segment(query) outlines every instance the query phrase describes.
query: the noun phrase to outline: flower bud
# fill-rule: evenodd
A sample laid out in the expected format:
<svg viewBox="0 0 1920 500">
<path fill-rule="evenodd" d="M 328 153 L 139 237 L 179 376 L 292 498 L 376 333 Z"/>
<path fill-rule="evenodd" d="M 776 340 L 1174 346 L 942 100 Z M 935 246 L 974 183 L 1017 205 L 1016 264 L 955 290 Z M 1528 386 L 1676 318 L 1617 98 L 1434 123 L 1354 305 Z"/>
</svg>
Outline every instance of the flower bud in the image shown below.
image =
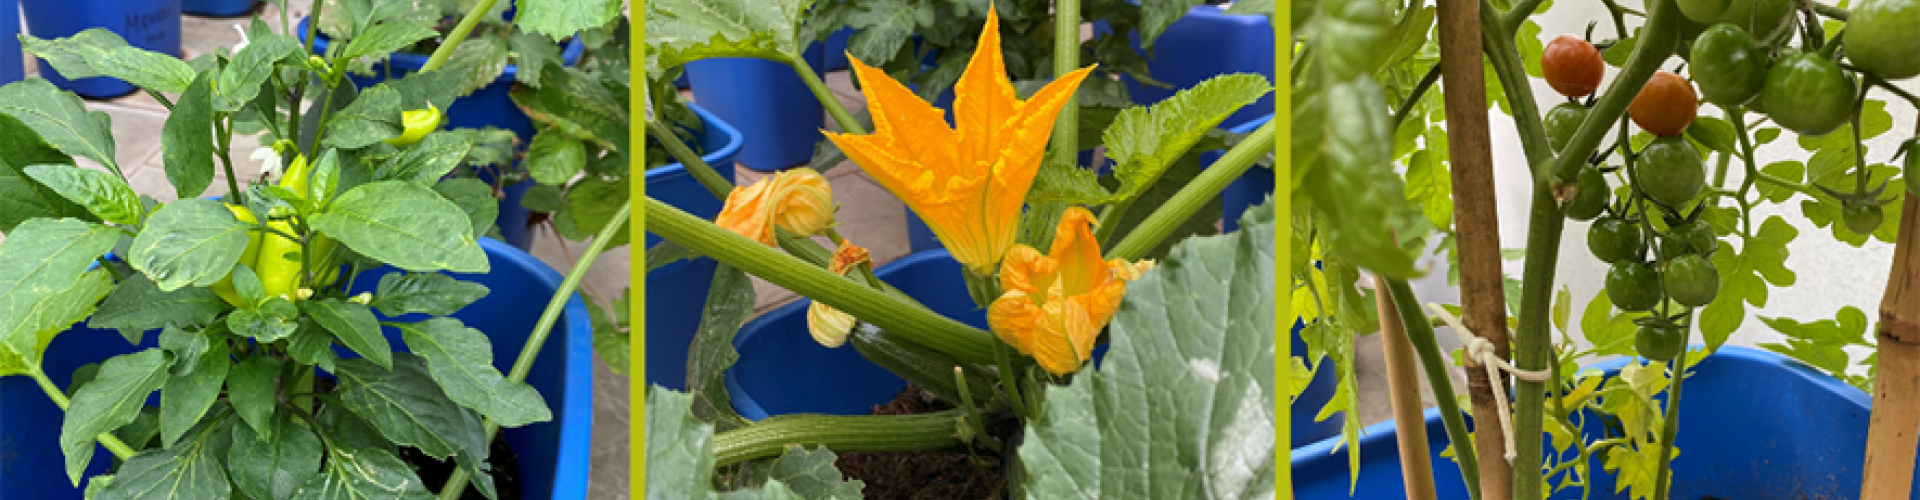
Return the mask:
<svg viewBox="0 0 1920 500">
<path fill-rule="evenodd" d="M 814 339 L 822 345 L 829 348 L 836 348 L 844 345 L 856 321 L 852 315 L 833 308 L 821 302 L 815 301 L 809 306 L 807 316 L 809 330 Z"/>
<path fill-rule="evenodd" d="M 776 192 L 774 198 L 777 208 L 774 214 L 776 226 L 801 236 L 810 236 L 820 233 L 832 225 L 835 210 L 830 183 L 819 173 L 808 167 L 779 173 L 775 179 Z"/>
</svg>

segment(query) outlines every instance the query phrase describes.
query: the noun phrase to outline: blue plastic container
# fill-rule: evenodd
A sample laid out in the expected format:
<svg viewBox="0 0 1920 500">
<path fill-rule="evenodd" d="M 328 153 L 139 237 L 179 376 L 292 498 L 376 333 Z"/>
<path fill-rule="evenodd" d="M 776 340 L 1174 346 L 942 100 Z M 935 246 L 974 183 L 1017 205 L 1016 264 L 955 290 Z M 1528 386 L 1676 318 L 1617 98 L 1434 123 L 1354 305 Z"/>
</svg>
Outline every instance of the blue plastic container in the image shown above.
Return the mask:
<svg viewBox="0 0 1920 500">
<path fill-rule="evenodd" d="M 755 171 L 770 172 L 805 164 L 811 159 L 815 144 L 824 139 L 820 131 L 826 120 L 825 109 L 792 67 L 769 60 L 754 58 L 714 58 L 687 63 L 686 70 L 697 102 L 740 130 L 747 143 L 737 158 L 741 164 Z M 825 48 L 817 42 L 804 53 L 805 59 L 814 68 L 825 67 Z"/>
<path fill-rule="evenodd" d="M 1240 217 L 1247 208 L 1263 203 L 1269 199 L 1276 185 L 1273 170 L 1257 165 L 1248 168 L 1242 176 L 1231 183 L 1220 193 L 1223 205 L 1223 230 L 1232 231 L 1237 229 Z M 1254 120 L 1229 128 L 1229 132 L 1244 134 L 1252 132 L 1270 121 L 1273 115 L 1270 113 Z M 1210 151 L 1202 154 L 1200 160 L 1203 165 L 1209 166 L 1223 156 L 1226 151 Z"/>
<path fill-rule="evenodd" d="M 1771 352 L 1737 346 L 1725 346 L 1699 363 L 1685 383 L 1676 445 L 1682 452 L 1673 461 L 1672 499 L 1696 499 L 1710 496 L 1731 499 L 1859 498 L 1860 480 L 1871 410 L 1871 396 L 1801 363 Z M 1304 500 L 1405 498 L 1392 421 L 1366 427 L 1360 446 L 1361 478 L 1350 497 L 1347 450 L 1335 451 L 1336 438 L 1294 449 L 1291 462 L 1296 498 Z M 1452 459 L 1437 456 L 1449 443 L 1437 409 L 1428 409 L 1424 419 L 1433 458 L 1433 471 L 1441 500 L 1463 500 L 1467 497 L 1460 473 Z M 1598 459 L 1593 460 L 1595 499 L 1626 499 L 1626 495 L 1614 493 L 1615 477 L 1602 471 Z M 1626 363 L 1624 358 L 1593 366 L 1612 376 Z M 1580 499 L 1578 490 L 1566 490 L 1551 498 Z"/>
<path fill-rule="evenodd" d="M 244 15 L 250 12 L 259 4 L 259 0 L 181 0 L 183 12 L 192 15 L 212 17 L 235 17 Z"/>
<path fill-rule="evenodd" d="M 1263 76 L 1271 83 L 1274 79 L 1275 45 L 1272 28 L 1266 16 L 1225 14 L 1226 5 L 1199 5 L 1191 7 L 1186 15 L 1167 27 L 1155 41 L 1150 53 L 1140 49 L 1138 32 L 1132 34 L 1132 47 L 1147 56 L 1149 76 L 1155 80 L 1175 86 L 1171 88 L 1145 85 L 1127 75 L 1122 76 L 1135 103 L 1146 105 L 1153 104 L 1215 76 L 1234 73 L 1255 73 Z M 1228 118 L 1227 123 L 1241 123 L 1272 113 L 1276 106 L 1270 92 L 1254 103 L 1244 107 Z M 1104 22 L 1095 22 L 1096 36 L 1112 33 Z"/>
<path fill-rule="evenodd" d="M 24 65 L 23 54 L 18 35 L 22 32 L 19 16 L 7 15 L 0 15 L 0 37 L 4 37 L 0 42 L 0 86 L 24 79 Z M 19 12 L 19 0 L 0 0 L 0 12 Z"/>
<path fill-rule="evenodd" d="M 699 325 L 717 262 L 708 257 L 693 260 L 676 262 L 648 272 L 646 280 L 646 382 L 675 390 L 684 390 L 688 350 Z M 647 195 L 701 218 L 711 220 L 718 214 L 724 204 L 702 185 L 679 162 L 646 171 Z M 699 106 L 690 107 L 703 119 L 701 147 L 707 153 L 702 158 L 722 176 L 730 181 L 734 178 L 733 159 L 745 143 L 740 133 Z M 663 238 L 649 231 L 643 244 L 649 249 L 658 244 Z"/>
<path fill-rule="evenodd" d="M 28 32 L 39 38 L 50 39 L 69 37 L 87 29 L 105 28 L 121 36 L 132 46 L 176 56 L 181 55 L 181 0 L 25 0 L 21 5 Z M 39 59 L 39 75 L 58 87 L 90 99 L 104 99 L 122 96 L 138 90 L 132 84 L 115 78 L 96 77 L 71 80 L 63 77 L 47 62 Z M 1 59 L 0 64 L 9 64 Z"/>
<path fill-rule="evenodd" d="M 536 130 L 533 123 L 512 99 L 510 94 L 517 77 L 517 67 L 509 64 L 500 76 L 492 83 L 454 101 L 447 109 L 443 110 L 446 128 L 482 128 L 490 126 L 513 131 L 520 137 L 522 144 L 530 142 Z M 349 79 L 360 88 L 368 88 L 388 79 L 398 79 L 423 67 L 430 56 L 410 53 L 393 53 L 386 62 L 373 64 L 374 76 L 364 76 L 348 73 Z M 576 37 L 567 43 L 562 53 L 564 64 L 570 66 L 576 62 L 585 49 L 583 43 Z M 323 33 L 318 36 L 313 48 L 316 54 L 325 54 L 330 41 Z M 296 35 L 304 40 L 310 18 L 304 18 L 297 24 Z"/>
<path fill-rule="evenodd" d="M 577 296 L 571 300 L 547 340 L 526 380 L 543 395 L 555 415 L 552 421 L 503 431 L 504 439 L 518 457 L 522 497 L 533 500 L 585 498 L 590 467 L 593 402 L 592 324 L 586 305 Z M 0 457 L 7 457 L 0 471 L 0 500 L 80 500 L 83 492 L 68 482 L 58 438 L 64 414 L 28 377 L 0 377 Z M 483 275 L 455 274 L 461 278 L 486 285 L 492 293 L 453 316 L 470 326 L 485 331 L 492 340 L 496 367 L 508 372 L 550 298 L 562 282 L 562 276 L 537 258 L 494 239 L 480 240 L 491 261 L 492 271 Z M 138 348 L 128 344 L 118 332 L 77 327 L 56 337 L 43 357 L 48 376 L 63 389 L 78 366 L 158 346 L 158 331 L 147 332 Z M 89 477 L 109 471 L 112 453 L 99 447 L 86 473 Z M 391 268 L 383 268 L 358 277 L 355 291 L 371 291 Z M 395 329 L 388 328 L 388 341 L 398 350 L 406 346 Z M 425 319 L 408 316 L 402 320 Z"/>
<path fill-rule="evenodd" d="M 826 42 L 824 71 L 833 71 L 846 70 L 850 68 L 850 61 L 847 52 L 850 38 L 856 30 L 851 27 L 844 27 L 830 35 Z"/>
</svg>

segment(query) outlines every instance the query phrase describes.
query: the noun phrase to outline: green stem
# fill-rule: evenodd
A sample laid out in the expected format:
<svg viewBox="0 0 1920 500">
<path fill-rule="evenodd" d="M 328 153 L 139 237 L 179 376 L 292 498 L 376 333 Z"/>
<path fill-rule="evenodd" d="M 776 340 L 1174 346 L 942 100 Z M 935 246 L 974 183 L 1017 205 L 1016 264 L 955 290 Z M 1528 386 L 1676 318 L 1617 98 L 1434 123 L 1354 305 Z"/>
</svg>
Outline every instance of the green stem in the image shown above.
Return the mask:
<svg viewBox="0 0 1920 500">
<path fill-rule="evenodd" d="M 70 402 L 63 390 L 56 386 L 44 372 L 43 367 L 35 366 L 27 372 L 45 393 L 63 412 L 68 410 Z M 101 445 L 105 447 L 121 460 L 125 460 L 134 455 L 135 451 L 111 433 L 103 433 L 96 438 Z"/>
<path fill-rule="evenodd" d="M 868 133 L 827 87 L 813 68 L 802 59 L 794 59 L 787 62 L 795 71 L 840 127 L 842 132 L 855 135 L 864 135 Z"/>
<path fill-rule="evenodd" d="M 912 415 L 857 416 L 795 415 L 773 417 L 756 423 L 717 434 L 713 439 L 715 467 L 724 467 L 754 459 L 780 455 L 790 445 L 825 447 L 836 452 L 883 452 L 939 449 L 963 444 L 956 431 L 965 414 L 959 410 L 947 410 L 942 412 Z"/>
<path fill-rule="evenodd" d="M 1471 499 L 1480 499 L 1476 453 L 1471 452 L 1471 441 L 1447 371 L 1448 363 L 1442 356 L 1432 324 L 1428 322 L 1422 307 L 1407 281 L 1403 279 L 1386 279 L 1391 297 L 1400 316 L 1406 335 L 1418 356 L 1438 405 L 1450 442 L 1455 444 L 1455 456 Z M 1516 478 L 1535 474 L 1515 474 Z M 1482 432 L 1493 432 L 1492 427 Z"/>
<path fill-rule="evenodd" d="M 227 117 L 220 117 L 215 119 L 216 132 L 220 139 L 218 143 L 217 156 L 221 160 L 230 190 L 230 196 L 236 205 L 245 206 L 245 193 L 239 188 L 235 171 L 230 156 L 230 149 L 231 137 L 225 124 Z M 261 222 L 265 222 L 264 214 L 260 215 Z"/>
<path fill-rule="evenodd" d="M 1191 217 L 1208 202 L 1214 200 L 1225 187 L 1238 178 L 1260 158 L 1273 150 L 1275 141 L 1274 132 L 1276 120 L 1272 120 L 1253 132 L 1189 183 L 1108 251 L 1106 259 L 1139 260 L 1173 233 L 1178 226 Z"/>
<path fill-rule="evenodd" d="M 1815 13 L 1837 20 L 1846 21 L 1849 16 L 1849 12 L 1840 8 L 1823 4 L 1816 2 L 1812 2 L 1812 8 Z"/>
<path fill-rule="evenodd" d="M 1483 51 L 1504 91 L 1516 127 L 1520 133 L 1521 145 L 1537 180 L 1541 175 L 1540 170 L 1555 154 L 1547 138 L 1543 121 L 1529 84 L 1530 80 L 1519 57 L 1513 34 L 1500 23 L 1498 10 L 1487 0 L 1481 0 L 1481 10 Z M 1574 148 L 1570 142 L 1565 148 L 1572 151 L 1591 151 L 1598 144 L 1595 138 L 1596 145 L 1590 145 L 1583 149 Z M 1571 173 L 1564 177 L 1570 181 L 1574 178 Z"/>
<path fill-rule="evenodd" d="M 153 98 L 165 107 L 168 111 L 172 111 L 174 107 L 174 103 L 158 91 L 151 89 L 142 88 Z"/>
<path fill-rule="evenodd" d="M 963 367 L 954 366 L 954 377 L 962 405 L 966 412 L 965 419 L 971 428 L 977 440 L 983 443 L 991 450 L 997 453 L 1002 451 L 1000 444 L 989 436 L 984 425 L 983 411 L 977 406 L 970 390 Z"/>
<path fill-rule="evenodd" d="M 1081 13 L 1080 0 L 1054 0 L 1053 74 L 1056 79 L 1063 77 L 1078 69 L 1080 52 L 1080 29 Z M 1056 156 L 1064 161 L 1073 162 L 1078 152 L 1078 108 L 1076 95 L 1069 95 L 1059 111 L 1054 126 L 1052 141 Z"/>
<path fill-rule="evenodd" d="M 991 344 L 998 341 L 989 334 L 876 290 L 832 274 L 821 268 L 807 265 L 799 259 L 718 227 L 658 200 L 650 197 L 646 200 L 645 215 L 649 230 L 665 238 L 803 295 L 822 302 L 931 348 L 945 352 L 967 362 L 987 362 L 992 359 Z"/>
<path fill-rule="evenodd" d="M 442 67 L 453 53 L 496 2 L 496 0 L 478 0 L 451 32 L 447 33 L 440 45 L 422 67 L 421 72 L 433 71 Z"/>
<path fill-rule="evenodd" d="M 1441 68 L 1440 64 L 1435 64 L 1422 78 L 1396 109 L 1391 122 L 1395 129 L 1402 123 L 1416 105 L 1424 98 L 1424 94 L 1438 81 L 1441 75 Z"/>
<path fill-rule="evenodd" d="M 1677 412 L 1679 408 L 1682 384 L 1684 380 L 1686 355 L 1684 351 L 1669 362 L 1670 366 L 1679 365 L 1673 370 L 1672 381 L 1669 393 L 1660 442 L 1661 450 L 1660 457 L 1656 471 L 1655 493 L 1654 500 L 1667 500 L 1669 491 L 1670 467 L 1673 450 L 1672 444 L 1677 434 Z"/>
<path fill-rule="evenodd" d="M 704 187 L 718 199 L 725 200 L 735 186 L 730 182 L 689 147 L 662 121 L 648 121 L 646 125 L 647 130 L 668 153 L 680 162 L 683 167 Z"/>
</svg>

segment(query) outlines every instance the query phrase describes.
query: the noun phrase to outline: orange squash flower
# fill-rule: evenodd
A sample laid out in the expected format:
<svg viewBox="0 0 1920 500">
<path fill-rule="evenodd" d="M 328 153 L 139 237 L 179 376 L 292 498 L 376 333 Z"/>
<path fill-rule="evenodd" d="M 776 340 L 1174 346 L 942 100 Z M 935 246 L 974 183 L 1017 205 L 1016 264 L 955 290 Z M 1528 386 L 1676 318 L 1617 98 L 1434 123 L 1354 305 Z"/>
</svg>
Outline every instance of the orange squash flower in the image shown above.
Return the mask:
<svg viewBox="0 0 1920 500">
<path fill-rule="evenodd" d="M 830 184 L 820 173 L 808 168 L 802 168 L 782 172 L 744 187 L 737 187 L 729 194 L 722 211 L 714 221 L 717 225 L 770 246 L 777 245 L 774 238 L 776 226 L 802 236 L 812 236 L 832 225 L 834 212 Z"/>
<path fill-rule="evenodd" d="M 1032 356 L 1042 368 L 1058 376 L 1077 371 L 1090 357 L 1097 337 L 1119 306 L 1128 283 L 1153 266 L 1153 261 L 1130 263 L 1120 260 L 1104 261 L 1091 227 L 1096 223 L 1094 216 L 1083 207 L 1071 207 L 1064 213 L 1057 228 L 1050 253 L 1045 256 L 1027 245 L 1015 245 L 1008 253 L 999 278 L 1005 292 L 988 307 L 988 319 L 992 332 L 1023 354 Z"/>
<path fill-rule="evenodd" d="M 857 319 L 849 314 L 818 301 L 814 301 L 809 305 L 807 318 L 810 333 L 817 342 L 828 348 L 836 348 L 844 344 Z M 834 274 L 844 276 L 858 265 L 865 262 L 870 262 L 870 255 L 867 249 L 852 245 L 850 240 L 843 240 L 829 262 L 828 271 Z"/>
<path fill-rule="evenodd" d="M 1037 172 L 1058 112 L 1093 67 L 1084 68 L 1062 76 L 1022 103 L 1008 77 L 1000 49 L 997 14 L 990 6 L 987 22 L 967 68 L 956 85 L 955 115 L 958 128 L 949 127 L 943 113 L 879 70 L 849 57 L 874 118 L 875 134 L 859 136 L 825 132 L 850 158 L 921 217 L 957 259 L 978 275 L 989 276 L 1015 241 L 1024 200 Z"/>
</svg>

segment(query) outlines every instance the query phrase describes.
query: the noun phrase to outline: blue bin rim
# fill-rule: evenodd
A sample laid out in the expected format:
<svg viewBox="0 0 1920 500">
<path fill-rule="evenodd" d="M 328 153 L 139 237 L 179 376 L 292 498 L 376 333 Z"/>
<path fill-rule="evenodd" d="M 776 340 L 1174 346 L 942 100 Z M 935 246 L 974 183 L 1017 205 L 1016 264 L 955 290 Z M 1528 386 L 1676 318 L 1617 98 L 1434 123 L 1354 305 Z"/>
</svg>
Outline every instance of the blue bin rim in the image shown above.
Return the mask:
<svg viewBox="0 0 1920 500">
<path fill-rule="evenodd" d="M 704 127 L 715 128 L 728 139 L 724 144 L 702 156 L 702 160 L 717 169 L 733 167 L 732 165 L 716 166 L 711 164 L 722 159 L 735 157 L 744 146 L 744 136 L 734 127 L 693 102 L 686 102 L 687 106 L 700 118 Z M 676 162 L 647 170 L 645 176 L 648 182 L 662 180 L 685 172 L 685 165 Z"/>
<path fill-rule="evenodd" d="M 1815 388 L 1843 400 L 1849 407 L 1836 409 L 1870 413 L 1871 396 L 1839 380 L 1826 375 L 1800 361 L 1770 351 L 1737 345 L 1724 345 L 1707 359 L 1792 371 L 1805 379 Z M 1346 460 L 1335 456 L 1337 449 L 1344 444 L 1343 436 L 1335 436 L 1292 449 L 1290 465 L 1295 469 L 1324 460 Z M 1363 448 L 1377 446 L 1394 446 L 1396 430 L 1394 421 L 1388 420 L 1362 428 L 1359 446 Z M 1581 368 L 1581 370 L 1599 370 L 1609 377 L 1617 375 L 1631 358 L 1619 357 Z M 1423 425 L 1436 425 L 1442 417 L 1438 407 L 1427 409 L 1423 414 Z M 1705 348 L 1703 344 L 1692 344 L 1688 350 Z"/>
<path fill-rule="evenodd" d="M 388 55 L 387 62 L 397 69 L 408 71 L 418 71 L 431 57 L 424 55 L 396 52 Z M 563 50 L 562 57 L 564 65 L 572 66 L 584 52 L 584 45 L 577 35 L 571 39 Z M 500 76 L 496 78 L 495 83 L 514 83 L 517 77 L 517 66 L 509 63 Z M 294 37 L 304 43 L 311 16 L 304 16 L 297 22 Z M 327 50 L 330 40 L 326 35 L 315 30 L 314 50 L 323 55 Z"/>
<path fill-rule="evenodd" d="M 765 313 L 744 324 L 732 341 L 736 350 L 750 342 L 762 332 L 771 330 L 761 326 L 793 315 L 805 315 L 812 299 L 803 298 Z M 730 369 L 724 372 L 724 384 L 733 408 L 743 417 L 756 421 L 771 417 L 739 383 L 733 371 Z M 875 274 L 883 280 L 903 269 L 916 267 L 924 263 L 953 259 L 947 249 L 941 248 L 912 253 L 874 270 Z"/>
<path fill-rule="evenodd" d="M 1250 133 L 1265 125 L 1267 122 L 1271 121 L 1274 115 L 1270 113 L 1268 114 L 1228 128 L 1227 131 L 1231 133 L 1242 134 Z"/>
</svg>

